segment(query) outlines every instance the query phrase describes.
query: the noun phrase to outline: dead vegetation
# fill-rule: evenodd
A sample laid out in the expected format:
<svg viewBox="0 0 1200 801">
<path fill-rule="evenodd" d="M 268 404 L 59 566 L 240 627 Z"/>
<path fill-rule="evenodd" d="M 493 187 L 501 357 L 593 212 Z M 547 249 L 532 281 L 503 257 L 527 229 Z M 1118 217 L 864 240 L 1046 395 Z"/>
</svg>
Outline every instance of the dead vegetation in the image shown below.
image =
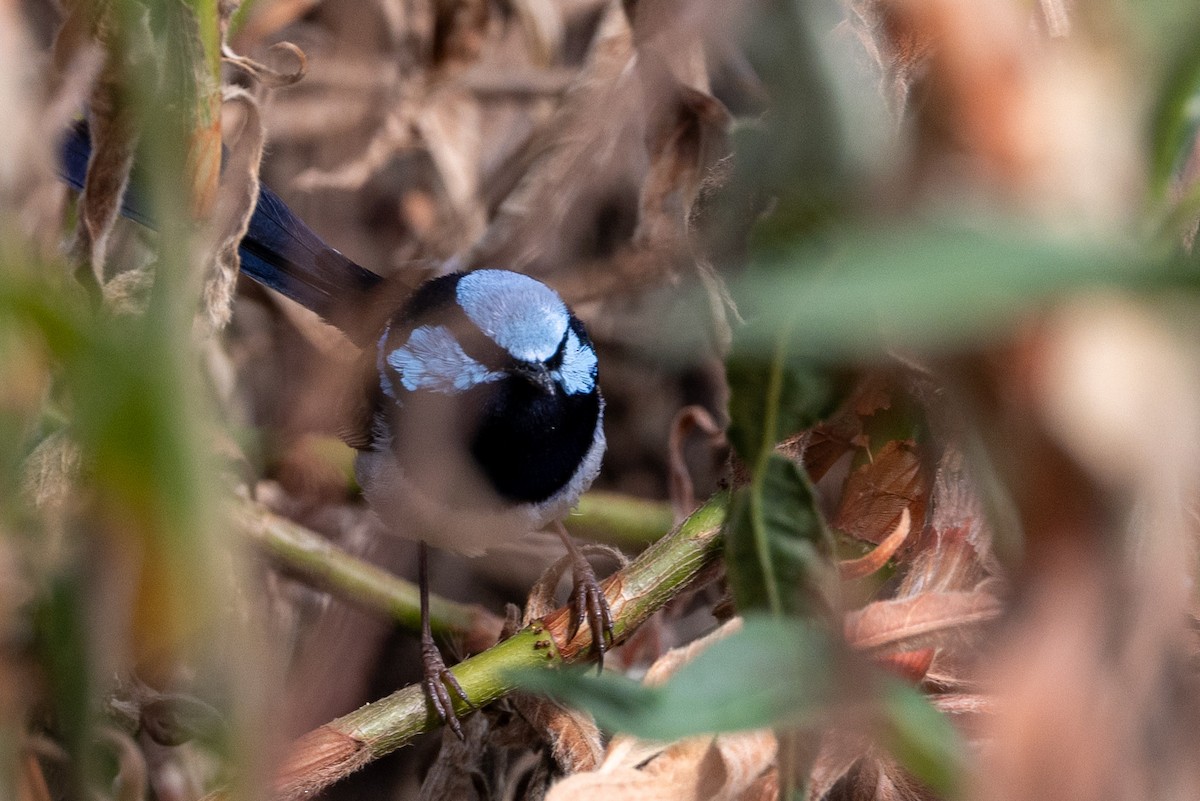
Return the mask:
<svg viewBox="0 0 1200 801">
<path fill-rule="evenodd" d="M 838 4 L 688 0 L 274 0 L 153 10 L 136 0 L 0 3 L 0 302 L 0 794 L 25 801 L 84 798 L 172 801 L 231 798 L 729 799 L 1180 799 L 1200 798 L 1196 514 L 1200 421 L 1194 256 L 1196 55 L 1177 42 L 1200 32 L 1200 19 L 1162 4 L 925 0 L 851 0 Z M 436 733 L 419 688 L 412 545 L 387 537 L 358 495 L 339 433 L 357 354 L 349 341 L 308 310 L 237 275 L 237 250 L 262 176 L 320 234 L 351 258 L 408 288 L 433 274 L 498 265 L 552 284 L 583 319 L 599 347 L 609 446 L 597 492 L 567 525 L 600 538 L 621 643 L 605 670 L 642 681 L 568 697 L 596 715 L 518 689 L 511 668 L 583 660 L 585 638 L 568 639 L 555 537 L 538 533 L 482 560 L 443 557 L 433 564 L 437 633 L 468 656 L 461 681 L 485 707 L 465 718 L 466 739 Z M 719 650 L 763 614 L 809 625 L 829 655 L 785 663 Z M 58 134 L 85 105 L 97 155 L 78 198 L 54 177 Z M 611 721 L 664 726 L 709 703 L 738 724 L 666 738 L 604 731 Z M 117 217 L 131 173 L 161 212 L 158 234 Z M 771 676 L 792 684 L 793 709 L 771 708 Z M 734 667 L 698 681 L 693 664 Z"/>
</svg>

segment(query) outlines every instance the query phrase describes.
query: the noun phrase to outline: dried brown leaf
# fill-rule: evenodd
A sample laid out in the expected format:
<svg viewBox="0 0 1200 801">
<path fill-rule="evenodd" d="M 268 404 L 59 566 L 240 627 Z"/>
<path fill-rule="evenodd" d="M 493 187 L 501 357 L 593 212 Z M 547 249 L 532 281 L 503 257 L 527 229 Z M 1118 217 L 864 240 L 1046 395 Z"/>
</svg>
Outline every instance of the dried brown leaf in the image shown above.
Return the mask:
<svg viewBox="0 0 1200 801">
<path fill-rule="evenodd" d="M 465 739 L 460 740 L 446 729 L 443 734 L 440 752 L 425 777 L 419 797 L 423 799 L 454 799 L 486 801 L 495 798 L 542 798 L 552 779 L 566 771 L 595 768 L 602 752 L 599 732 L 587 715 L 569 710 L 545 699 L 518 694 L 463 720 Z M 519 788 L 524 795 L 514 795 Z"/>
<path fill-rule="evenodd" d="M 1048 34 L 1056 39 L 1069 36 L 1071 31 L 1070 4 L 1067 0 L 1039 0 L 1039 5 Z"/>
<path fill-rule="evenodd" d="M 802 456 L 805 466 L 813 480 L 819 482 L 833 466 L 848 453 L 864 446 L 864 419 L 891 407 L 893 389 L 891 382 L 885 376 L 878 373 L 870 373 L 860 380 L 847 401 L 831 416 L 809 430 L 802 440 Z"/>
<path fill-rule="evenodd" d="M 778 772 L 776 768 L 771 768 L 751 784 L 741 795 L 737 801 L 776 801 L 779 796 Z"/>
<path fill-rule="evenodd" d="M 871 461 L 854 471 L 847 482 L 839 508 L 833 520 L 833 526 L 851 536 L 879 544 L 897 527 L 903 514 L 907 509 L 918 526 L 923 528 L 929 491 L 929 480 L 914 441 L 890 441 L 881 448 Z"/>
<path fill-rule="evenodd" d="M 205 237 L 208 243 L 201 252 L 212 254 L 212 262 L 202 295 L 202 329 L 211 332 L 220 330 L 229 323 L 240 262 L 238 250 L 258 201 L 259 189 L 259 167 L 265 141 L 265 134 L 257 100 L 241 87 L 228 87 L 223 94 L 227 107 L 241 109 L 242 123 L 236 136 L 226 137 L 227 156 L 215 205 L 209 220 Z"/>
<path fill-rule="evenodd" d="M 1200 691 L 1194 670 L 1185 666 L 1179 616 L 1170 614 L 1173 587 L 1151 575 L 1132 585 L 1110 570 L 1098 553 L 1069 544 L 1054 555 L 1043 553 L 1020 618 L 1005 632 L 989 662 L 986 691 L 995 698 L 993 714 L 980 718 L 980 735 L 986 743 L 974 796 L 982 801 L 996 801 L 1053 796 L 1074 801 L 1161 799 L 1180 801 L 1200 797 L 1200 767 L 1194 758 L 1200 741 Z"/>
<path fill-rule="evenodd" d="M 550 699 L 520 694 L 512 698 L 514 706 L 537 732 L 550 744 L 553 757 L 560 770 L 566 775 L 593 770 L 599 765 L 604 751 L 601 733 L 591 716 L 585 712 L 566 707 Z"/>
<path fill-rule="evenodd" d="M 823 733 L 819 749 L 809 774 L 809 799 L 824 799 L 839 781 L 843 779 L 870 748 L 870 740 L 864 736 L 832 729 Z"/>
<path fill-rule="evenodd" d="M 439 246 L 447 256 L 468 246 L 481 235 L 486 225 L 485 210 L 481 204 L 478 181 L 483 139 L 481 110 L 477 99 L 463 88 L 446 87 L 429 96 L 413 122 L 421 143 L 431 156 L 443 189 L 456 218 L 442 233 L 450 240 Z"/>
<path fill-rule="evenodd" d="M 936 645 L 955 635 L 961 635 L 962 630 L 994 620 L 1001 614 L 1002 606 L 996 597 L 986 592 L 951 592 L 947 593 L 928 593 L 908 598 L 873 602 L 862 609 L 846 614 L 843 631 L 847 641 L 855 647 L 866 650 L 899 649 L 914 649 L 927 643 Z"/>
<path fill-rule="evenodd" d="M 689 662 L 715 642 L 740 630 L 742 623 L 741 618 L 733 618 L 708 634 L 684 646 L 672 649 L 658 659 L 648 670 L 643 681 L 648 685 L 656 685 L 664 683 L 681 667 Z"/>
<path fill-rule="evenodd" d="M 937 709 L 945 714 L 959 716 L 986 714 L 993 713 L 997 707 L 996 701 L 993 697 L 980 694 L 958 693 L 938 694 L 930 696 L 930 701 Z"/>
<path fill-rule="evenodd" d="M 566 801 L 570 799 L 629 799 L 639 801 L 733 801 L 755 788 L 774 763 L 776 750 L 775 737 L 767 731 L 749 733 L 690 738 L 660 748 L 659 752 L 639 767 L 629 763 L 628 752 L 609 750 L 616 760 L 607 758 L 599 770 L 567 777 L 553 786 L 546 801 Z"/>
<path fill-rule="evenodd" d="M 992 554 L 990 529 L 976 482 L 972 476 L 963 454 L 951 445 L 944 450 L 936 471 L 932 493 L 930 524 L 934 537 L 939 541 L 963 539 L 974 551 L 981 566 L 994 575 L 1000 572 Z M 958 589 L 947 585 L 955 582 L 951 570 L 941 577 L 927 584 L 943 589 Z"/>
<path fill-rule="evenodd" d="M 106 266 L 108 241 L 119 214 L 120 206 L 131 173 L 137 141 L 132 112 L 121 100 L 119 86 L 122 68 L 109 43 L 108 55 L 89 100 L 89 118 L 92 150 L 84 186 L 78 202 L 79 219 L 72 248 L 73 259 L 77 265 L 77 277 L 98 291 L 107 281 Z M 69 16 L 84 14 L 77 6 Z"/>
<path fill-rule="evenodd" d="M 555 592 L 562 578 L 570 567 L 572 557 L 568 554 L 553 562 L 543 573 L 530 589 L 526 603 L 523 619 L 523 625 L 529 625 L 534 621 L 544 617 L 559 607 L 560 603 L 555 598 Z M 586 556 L 600 556 L 612 560 L 620 568 L 628 564 L 628 558 L 618 549 L 603 544 L 590 543 L 579 546 L 580 551 Z M 556 535 L 554 541 L 561 542 Z"/>
</svg>

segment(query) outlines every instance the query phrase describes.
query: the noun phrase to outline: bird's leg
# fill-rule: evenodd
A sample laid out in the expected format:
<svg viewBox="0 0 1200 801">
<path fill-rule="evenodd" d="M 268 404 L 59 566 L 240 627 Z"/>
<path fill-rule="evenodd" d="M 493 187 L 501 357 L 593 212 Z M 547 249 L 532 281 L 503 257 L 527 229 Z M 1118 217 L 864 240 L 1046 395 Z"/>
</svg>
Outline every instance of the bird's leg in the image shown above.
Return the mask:
<svg viewBox="0 0 1200 801">
<path fill-rule="evenodd" d="M 459 719 L 454 709 L 450 689 L 470 707 L 474 708 L 466 694 L 453 674 L 447 667 L 431 633 L 429 606 L 428 560 L 426 543 L 419 542 L 419 587 L 421 614 L 421 647 L 423 667 L 423 688 L 438 717 L 453 730 L 460 740 L 465 739 Z"/>
<path fill-rule="evenodd" d="M 571 558 L 573 570 L 573 588 L 570 602 L 573 612 L 572 624 L 568 633 L 569 638 L 573 638 L 585 621 L 589 624 L 593 640 L 593 649 L 597 656 L 598 667 L 602 671 L 604 656 L 614 639 L 613 621 L 610 606 L 593 569 L 582 552 L 572 539 L 560 521 L 556 526 L 556 530 Z"/>
</svg>

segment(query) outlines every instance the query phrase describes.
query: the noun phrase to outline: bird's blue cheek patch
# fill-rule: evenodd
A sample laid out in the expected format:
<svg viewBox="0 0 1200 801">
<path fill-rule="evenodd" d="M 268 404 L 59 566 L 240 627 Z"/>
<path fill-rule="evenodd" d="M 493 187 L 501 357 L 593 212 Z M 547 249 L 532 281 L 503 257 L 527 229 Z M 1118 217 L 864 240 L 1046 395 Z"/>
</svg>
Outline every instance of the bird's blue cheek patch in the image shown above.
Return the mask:
<svg viewBox="0 0 1200 801">
<path fill-rule="evenodd" d="M 404 345 L 391 351 L 386 357 L 387 364 L 394 370 L 402 385 L 408 391 L 424 390 L 450 394 L 464 391 L 475 385 L 500 380 L 504 374 L 491 371 L 485 366 L 469 357 L 456 340 L 452 332 L 443 326 L 421 326 L 414 330 Z"/>
<path fill-rule="evenodd" d="M 594 388 L 598 361 L 595 351 L 581 342 L 574 331 L 568 331 L 560 368 L 554 372 L 554 376 L 566 392 L 571 395 L 589 393 Z"/>
</svg>

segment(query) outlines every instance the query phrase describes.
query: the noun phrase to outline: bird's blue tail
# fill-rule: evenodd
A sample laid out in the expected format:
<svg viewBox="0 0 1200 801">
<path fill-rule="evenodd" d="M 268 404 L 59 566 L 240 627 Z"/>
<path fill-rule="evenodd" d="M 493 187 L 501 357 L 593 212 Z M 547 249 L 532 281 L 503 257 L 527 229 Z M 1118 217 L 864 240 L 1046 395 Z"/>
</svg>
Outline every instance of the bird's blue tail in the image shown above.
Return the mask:
<svg viewBox="0 0 1200 801">
<path fill-rule="evenodd" d="M 245 236 L 239 246 L 242 272 L 261 284 L 296 301 L 345 331 L 357 340 L 362 335 L 355 309 L 383 280 L 379 275 L 358 265 L 328 245 L 300 220 L 278 196 L 265 185 L 260 185 L 259 199 Z M 67 131 L 60 152 L 60 172 L 63 179 L 77 189 L 82 189 L 91 152 L 90 136 L 86 123 L 80 121 Z M 155 227 L 152 215 L 135 179 L 122 199 L 121 214 L 148 227 Z"/>
</svg>

